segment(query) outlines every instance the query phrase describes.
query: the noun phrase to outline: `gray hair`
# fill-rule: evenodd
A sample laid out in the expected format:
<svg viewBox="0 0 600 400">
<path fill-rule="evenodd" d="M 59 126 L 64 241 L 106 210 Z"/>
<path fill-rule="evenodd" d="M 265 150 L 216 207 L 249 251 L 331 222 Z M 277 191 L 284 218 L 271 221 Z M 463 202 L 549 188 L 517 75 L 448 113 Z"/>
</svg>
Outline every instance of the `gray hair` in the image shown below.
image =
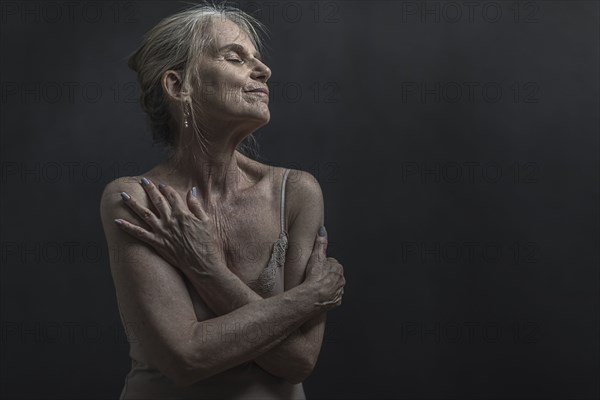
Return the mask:
<svg viewBox="0 0 600 400">
<path fill-rule="evenodd" d="M 199 60 L 209 52 L 215 50 L 215 38 L 212 31 L 213 19 L 217 17 L 227 19 L 237 24 L 244 33 L 248 36 L 259 53 L 263 51 L 264 45 L 259 33 L 267 33 L 263 24 L 254 17 L 237 8 L 224 3 L 218 4 L 204 2 L 165 18 L 147 32 L 139 49 L 130 55 L 128 61 L 129 68 L 136 72 L 141 91 L 140 102 L 142 108 L 148 116 L 154 141 L 180 151 L 185 147 L 182 129 L 176 135 L 171 128 L 172 120 L 161 84 L 162 73 L 170 69 L 182 71 L 182 88 L 190 93 L 198 73 Z M 248 156 L 258 157 L 258 144 L 254 135 L 250 135 L 237 146 L 237 150 Z M 195 132 L 194 138 L 184 138 L 190 140 L 196 140 L 203 147 L 203 137 L 200 127 L 202 121 L 196 121 L 194 114 L 201 115 L 202 111 L 193 100 L 192 105 L 192 126 Z M 181 111 L 183 115 L 185 105 L 182 100 Z"/>
</svg>

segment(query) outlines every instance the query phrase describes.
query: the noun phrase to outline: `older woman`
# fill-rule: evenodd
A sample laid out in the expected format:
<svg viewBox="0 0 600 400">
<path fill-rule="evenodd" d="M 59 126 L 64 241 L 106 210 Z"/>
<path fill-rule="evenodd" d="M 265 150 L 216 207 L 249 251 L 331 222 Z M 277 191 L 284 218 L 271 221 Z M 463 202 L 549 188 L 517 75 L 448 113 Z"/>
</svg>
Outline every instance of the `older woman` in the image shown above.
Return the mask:
<svg viewBox="0 0 600 400">
<path fill-rule="evenodd" d="M 199 5 L 163 20 L 147 34 L 141 47 L 130 57 L 129 66 L 137 73 L 142 91 L 141 104 L 149 116 L 154 136 L 172 148 L 171 156 L 142 176 L 121 178 L 106 185 L 100 210 L 111 257 L 111 267 L 122 321 L 130 339 L 131 369 L 122 392 L 121 399 L 150 398 L 305 399 L 302 382 L 314 368 L 321 347 L 327 311 L 340 306 L 345 283 L 342 266 L 334 259 L 326 257 L 327 238 L 324 226 L 322 191 L 311 174 L 264 165 L 243 154 L 245 141 L 270 120 L 267 82 L 272 73 L 260 58 L 259 21 L 237 9 L 224 6 Z"/>
</svg>

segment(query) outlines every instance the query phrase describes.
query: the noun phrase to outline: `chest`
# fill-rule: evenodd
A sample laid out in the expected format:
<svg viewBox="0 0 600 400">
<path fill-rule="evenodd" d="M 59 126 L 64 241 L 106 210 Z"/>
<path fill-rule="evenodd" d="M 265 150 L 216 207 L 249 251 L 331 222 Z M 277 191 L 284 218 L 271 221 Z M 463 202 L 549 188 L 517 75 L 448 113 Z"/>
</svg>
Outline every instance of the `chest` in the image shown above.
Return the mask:
<svg viewBox="0 0 600 400">
<path fill-rule="evenodd" d="M 212 215 L 213 220 L 218 232 L 218 245 L 225 258 L 227 267 L 243 281 L 248 284 L 257 278 L 268 265 L 272 255 L 274 247 L 279 239 L 280 230 L 278 217 L 272 208 L 265 204 L 264 208 L 260 209 L 255 207 L 239 208 L 225 212 L 219 212 Z"/>
<path fill-rule="evenodd" d="M 203 208 L 213 223 L 217 237 L 215 238 L 218 249 L 223 254 L 228 268 L 245 283 L 250 286 L 256 280 L 265 278 L 265 272 L 275 253 L 276 258 L 281 255 L 281 240 L 280 207 L 279 200 L 273 191 L 267 188 L 263 190 L 254 190 L 236 198 L 225 201 L 214 200 L 203 203 Z"/>
<path fill-rule="evenodd" d="M 219 237 L 218 244 L 225 257 L 228 269 L 232 272 L 253 291 L 265 298 L 283 292 L 284 286 L 283 266 L 287 250 L 287 236 L 280 236 L 279 216 L 273 212 L 268 212 L 269 206 L 262 209 L 237 209 L 225 215 L 218 212 L 211 216 L 218 227 Z M 216 316 L 209 308 L 191 284 L 187 282 L 190 295 L 198 320 L 210 319 Z M 224 296 L 229 295 L 224 292 Z"/>
<path fill-rule="evenodd" d="M 201 204 L 204 211 L 209 217 L 215 229 L 215 243 L 224 256 L 228 268 L 238 276 L 243 282 L 248 282 L 256 277 L 269 261 L 274 243 L 278 240 L 280 232 L 280 205 L 272 187 L 265 185 L 258 186 L 233 198 L 223 199 L 202 199 Z M 184 200 L 188 192 L 176 189 Z"/>
</svg>

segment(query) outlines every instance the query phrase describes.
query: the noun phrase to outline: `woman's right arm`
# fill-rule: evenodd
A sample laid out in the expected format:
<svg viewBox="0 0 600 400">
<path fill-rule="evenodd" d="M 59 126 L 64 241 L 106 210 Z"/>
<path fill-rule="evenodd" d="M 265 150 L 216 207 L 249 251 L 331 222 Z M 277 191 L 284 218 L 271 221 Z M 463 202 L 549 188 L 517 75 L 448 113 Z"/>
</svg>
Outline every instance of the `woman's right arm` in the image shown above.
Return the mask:
<svg viewBox="0 0 600 400">
<path fill-rule="evenodd" d="M 144 202 L 146 207 L 151 207 L 144 192 L 136 178 L 121 178 L 108 184 L 104 191 L 101 202 L 101 216 L 109 250 L 111 270 L 123 319 L 128 331 L 140 344 L 149 362 L 180 386 L 188 385 L 254 359 L 277 345 L 306 321 L 322 313 L 325 309 L 314 304 L 319 300 L 313 291 L 301 285 L 275 296 L 250 303 L 222 316 L 204 321 L 198 321 L 184 281 L 178 270 L 163 259 L 148 245 L 128 235 L 116 226 L 113 219 L 122 218 L 144 227 L 143 222 L 126 207 L 122 205 L 120 193 L 125 191 Z"/>
</svg>

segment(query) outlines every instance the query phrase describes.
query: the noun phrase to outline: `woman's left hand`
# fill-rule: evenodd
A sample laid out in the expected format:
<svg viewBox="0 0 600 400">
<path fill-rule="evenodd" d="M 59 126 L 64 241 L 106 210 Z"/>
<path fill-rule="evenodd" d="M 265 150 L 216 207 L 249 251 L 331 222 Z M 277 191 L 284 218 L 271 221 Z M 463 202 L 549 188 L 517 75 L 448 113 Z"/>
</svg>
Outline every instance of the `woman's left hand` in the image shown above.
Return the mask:
<svg viewBox="0 0 600 400">
<path fill-rule="evenodd" d="M 193 188 L 187 195 L 187 204 L 175 190 L 169 186 L 161 184 L 158 188 L 146 178 L 142 178 L 141 184 L 158 214 L 143 206 L 125 192 L 121 194 L 124 201 L 136 215 L 140 217 L 151 229 L 150 231 L 122 219 L 114 220 L 120 228 L 132 236 L 150 244 L 163 258 L 186 274 L 191 270 L 202 275 L 212 275 L 224 264 L 224 256 L 218 245 L 215 225 L 202 208 Z"/>
</svg>

